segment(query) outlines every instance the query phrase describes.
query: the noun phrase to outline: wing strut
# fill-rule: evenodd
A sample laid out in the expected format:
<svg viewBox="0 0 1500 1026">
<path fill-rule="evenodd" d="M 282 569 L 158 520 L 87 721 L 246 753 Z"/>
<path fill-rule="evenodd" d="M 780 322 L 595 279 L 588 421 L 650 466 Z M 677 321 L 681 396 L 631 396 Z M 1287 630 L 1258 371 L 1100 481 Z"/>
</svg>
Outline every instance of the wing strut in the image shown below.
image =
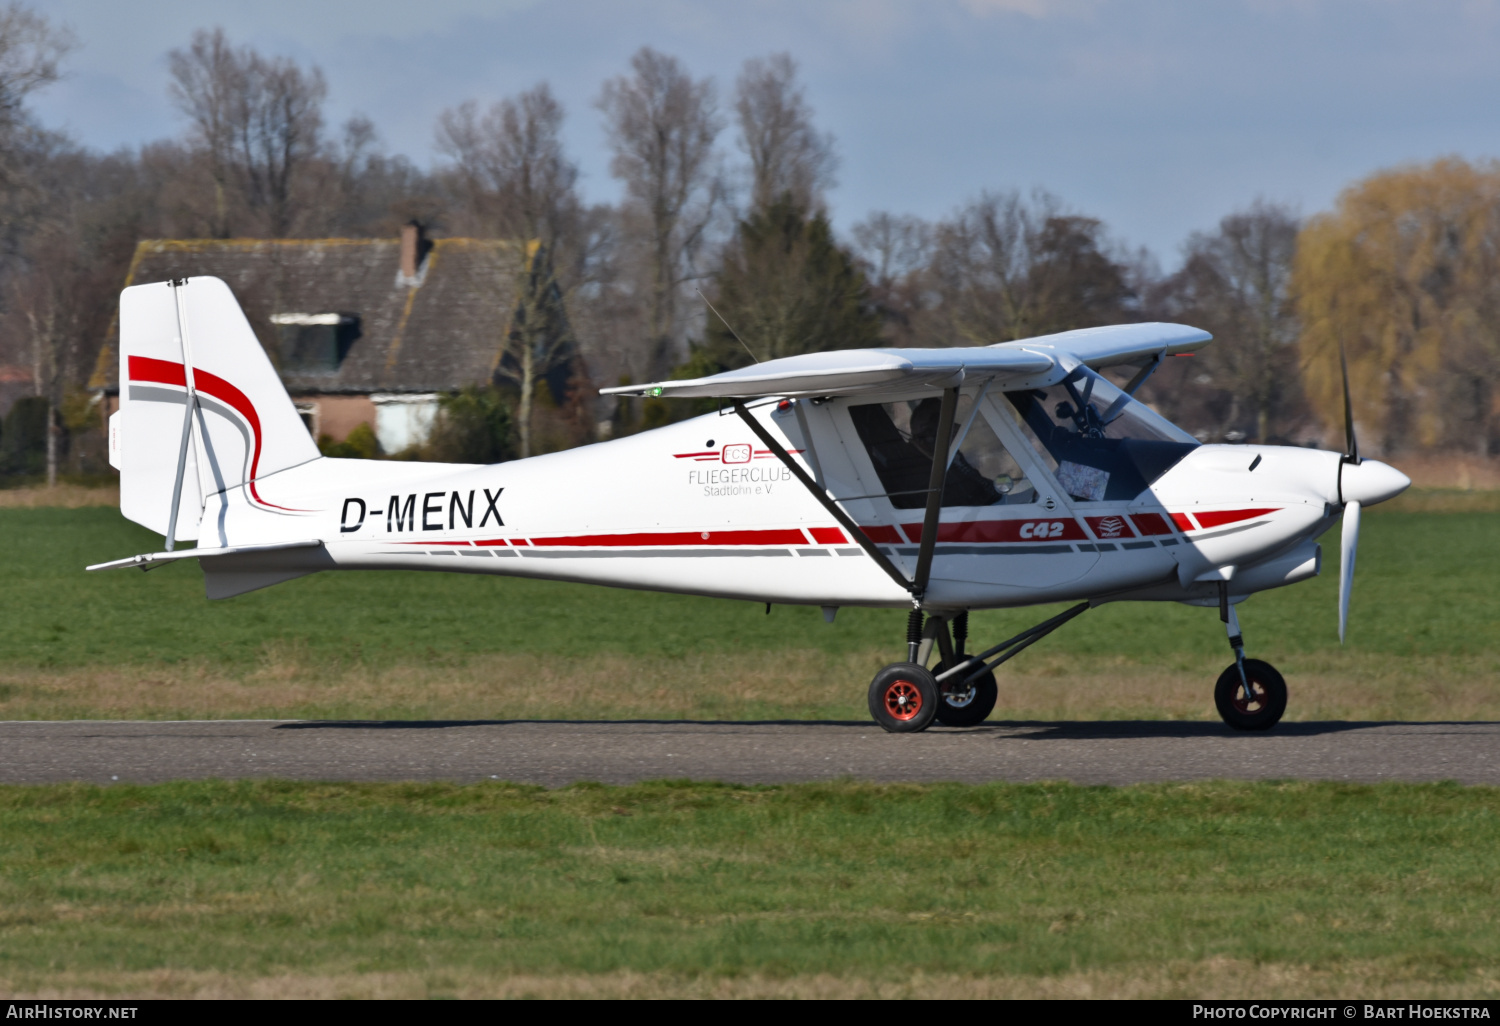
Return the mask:
<svg viewBox="0 0 1500 1026">
<path fill-rule="evenodd" d="M 914 593 L 914 586 L 875 545 L 864 532 L 807 474 L 788 453 L 746 408 L 741 400 L 735 399 L 733 405 L 736 413 L 806 489 L 835 519 L 876 564 L 904 590 Z M 951 427 L 952 413 L 949 408 L 947 419 Z"/>
<path fill-rule="evenodd" d="M 914 599 L 920 602 L 924 595 L 929 576 L 936 543 L 952 433 L 958 398 L 958 387 L 944 389 L 941 402 L 937 432 L 933 445 L 932 462 L 927 499 L 916 571 L 911 588 Z"/>
</svg>

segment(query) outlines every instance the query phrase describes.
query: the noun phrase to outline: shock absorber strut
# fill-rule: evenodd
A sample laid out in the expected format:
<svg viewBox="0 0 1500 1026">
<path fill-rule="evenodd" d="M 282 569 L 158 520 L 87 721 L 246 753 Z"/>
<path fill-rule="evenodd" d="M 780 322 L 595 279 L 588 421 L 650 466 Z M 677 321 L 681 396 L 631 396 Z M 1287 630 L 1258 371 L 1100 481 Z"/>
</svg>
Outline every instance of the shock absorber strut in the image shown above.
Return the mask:
<svg viewBox="0 0 1500 1026">
<path fill-rule="evenodd" d="M 953 618 L 953 638 L 956 658 L 965 655 L 965 645 L 968 632 L 968 622 L 969 612 L 966 609 Z"/>
<path fill-rule="evenodd" d="M 908 614 L 907 633 L 908 661 L 914 663 L 916 662 L 921 641 L 924 622 L 924 616 L 921 610 L 914 607 Z"/>
</svg>

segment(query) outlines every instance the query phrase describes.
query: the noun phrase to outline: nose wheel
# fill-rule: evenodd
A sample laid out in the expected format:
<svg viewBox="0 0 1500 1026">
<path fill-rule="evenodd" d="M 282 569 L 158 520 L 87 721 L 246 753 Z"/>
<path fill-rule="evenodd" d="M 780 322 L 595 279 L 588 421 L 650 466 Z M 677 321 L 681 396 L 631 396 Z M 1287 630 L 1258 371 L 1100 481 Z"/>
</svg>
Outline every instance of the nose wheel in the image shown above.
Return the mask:
<svg viewBox="0 0 1500 1026">
<path fill-rule="evenodd" d="M 1243 680 L 1239 661 L 1223 670 L 1216 683 L 1214 693 L 1216 707 L 1224 722 L 1233 729 L 1247 731 L 1261 731 L 1270 729 L 1280 720 L 1286 709 L 1288 694 L 1284 679 L 1272 665 L 1258 659 L 1246 658 L 1243 662 Z"/>
<path fill-rule="evenodd" d="M 1220 611 L 1236 661 L 1220 674 L 1214 689 L 1215 705 L 1223 721 L 1233 729 L 1245 731 L 1263 731 L 1272 728 L 1283 717 L 1288 701 L 1287 687 L 1281 674 L 1266 661 L 1245 657 L 1243 639 L 1236 612 L 1228 599 L 1227 582 L 1219 584 Z"/>
</svg>

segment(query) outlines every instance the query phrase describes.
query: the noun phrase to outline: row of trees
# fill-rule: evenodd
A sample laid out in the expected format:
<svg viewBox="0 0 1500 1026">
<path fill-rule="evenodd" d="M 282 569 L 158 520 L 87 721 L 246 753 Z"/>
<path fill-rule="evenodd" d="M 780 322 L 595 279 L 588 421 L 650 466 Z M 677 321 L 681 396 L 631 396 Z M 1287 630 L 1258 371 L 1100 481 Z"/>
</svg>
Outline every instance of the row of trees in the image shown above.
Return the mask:
<svg viewBox="0 0 1500 1026">
<path fill-rule="evenodd" d="M 220 31 L 202 31 L 169 55 L 167 91 L 184 119 L 180 137 L 100 155 L 35 122 L 26 98 L 56 78 L 73 40 L 14 1 L 0 18 L 0 363 L 29 368 L 50 440 L 90 423 L 86 381 L 136 241 L 152 237 L 390 236 L 412 218 L 439 234 L 507 238 L 528 256 L 519 282 L 496 283 L 499 296 L 523 296 L 498 371 L 511 400 L 516 452 L 534 451 L 532 401 L 541 378 L 568 354 L 584 354 L 575 397 L 587 406 L 597 385 L 703 374 L 811 350 L 878 345 L 975 345 L 1125 320 L 1177 319 L 1213 330 L 1219 341 L 1194 360 L 1177 361 L 1147 384 L 1146 399 L 1205 438 L 1309 441 L 1339 427 L 1338 344 L 1347 348 L 1364 433 L 1383 448 L 1454 447 L 1487 454 L 1499 446 L 1492 407 L 1500 368 L 1500 306 L 1494 266 L 1500 246 L 1500 168 L 1452 160 L 1377 175 L 1350 188 L 1333 211 L 1304 222 L 1283 206 L 1257 202 L 1186 241 L 1181 269 L 1164 275 L 1148 252 L 1128 250 L 1098 219 L 1082 216 L 1048 193 L 985 192 L 938 222 L 876 211 L 840 238 L 827 214 L 837 166 L 833 137 L 819 129 L 792 59 L 784 53 L 746 62 L 723 103 L 713 79 L 692 77 L 674 57 L 643 47 L 595 99 L 623 196 L 617 204 L 588 204 L 578 192 L 578 166 L 561 141 L 566 112 L 545 83 L 507 99 L 464 102 L 437 117 L 432 170 L 383 149 L 373 124 L 359 116 L 332 130 L 323 119 L 327 87 L 320 70 L 235 45 Z M 597 408 L 589 418 L 625 432 L 687 411 L 653 402 Z M 16 464 L 17 433 L 38 422 L 35 402 L 0 432 L 0 463 Z"/>
</svg>

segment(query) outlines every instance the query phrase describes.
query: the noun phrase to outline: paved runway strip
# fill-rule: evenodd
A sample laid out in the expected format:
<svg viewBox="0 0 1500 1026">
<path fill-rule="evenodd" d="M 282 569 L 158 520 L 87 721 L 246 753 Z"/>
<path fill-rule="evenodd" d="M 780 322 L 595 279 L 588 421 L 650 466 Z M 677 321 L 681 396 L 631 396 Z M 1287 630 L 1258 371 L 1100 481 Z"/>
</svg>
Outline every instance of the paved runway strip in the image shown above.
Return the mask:
<svg viewBox="0 0 1500 1026">
<path fill-rule="evenodd" d="M 124 722 L 0 722 L 0 783 L 141 782 L 211 778 L 277 778 L 342 781 L 497 779 L 556 786 L 578 781 L 621 783 L 673 777 L 748 783 L 778 783 L 843 777 L 880 781 L 1029 781 L 1055 779 L 1111 784 L 1220 778 L 1431 781 L 1500 784 L 1500 723 L 1287 723 L 1268 734 L 1234 734 L 1218 724 L 1174 722 L 999 723 L 968 730 L 934 729 L 919 735 L 889 736 L 867 722 L 362 722 L 264 721 Z"/>
</svg>

